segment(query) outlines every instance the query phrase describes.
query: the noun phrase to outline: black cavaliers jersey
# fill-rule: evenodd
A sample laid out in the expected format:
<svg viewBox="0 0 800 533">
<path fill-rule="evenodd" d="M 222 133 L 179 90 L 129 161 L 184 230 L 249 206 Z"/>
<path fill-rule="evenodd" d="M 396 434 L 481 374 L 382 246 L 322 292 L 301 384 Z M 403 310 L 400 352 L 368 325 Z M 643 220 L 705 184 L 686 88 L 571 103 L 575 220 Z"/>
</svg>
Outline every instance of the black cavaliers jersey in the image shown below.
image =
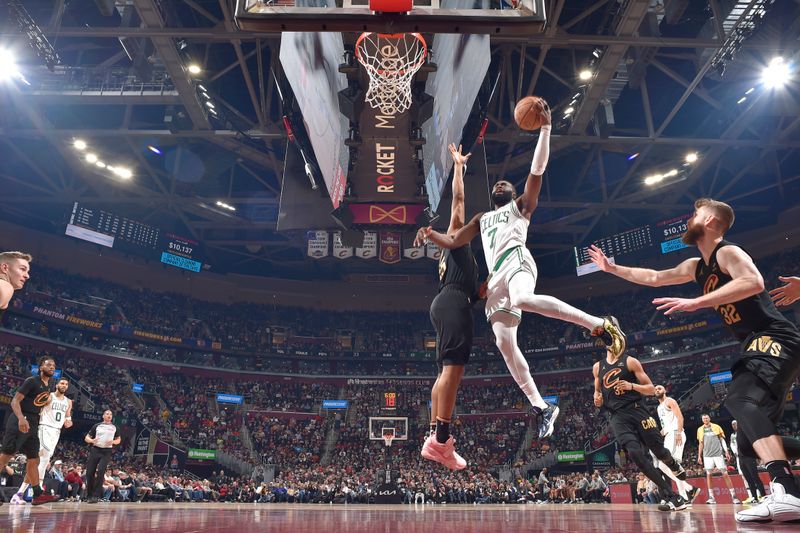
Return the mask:
<svg viewBox="0 0 800 533">
<path fill-rule="evenodd" d="M 0 321 L 2 321 L 3 316 L 6 311 L 6 309 L 0 309 Z"/>
<path fill-rule="evenodd" d="M 720 305 L 715 308 L 724 322 L 740 342 L 744 342 L 753 333 L 771 330 L 797 332 L 797 328 L 778 311 L 765 289 L 758 294 L 733 303 Z M 707 265 L 701 257 L 695 273 L 695 280 L 703 289 L 703 294 L 707 294 L 729 283 L 733 278 L 723 272 L 717 260 L 717 252 L 724 246 L 739 246 L 722 239 L 713 252 Z"/>
<path fill-rule="evenodd" d="M 444 287 L 452 285 L 457 287 L 462 290 L 471 297 L 477 294 L 479 285 L 478 280 L 478 267 L 470 245 L 468 244 L 458 248 L 450 250 L 443 248 L 439 262 L 439 289 L 440 293 Z"/>
<path fill-rule="evenodd" d="M 33 376 L 26 379 L 23 383 L 16 391 L 24 396 L 20 403 L 20 408 L 22 413 L 28 416 L 28 422 L 37 423 L 39 419 L 39 414 L 43 406 L 47 404 L 50 396 L 50 387 L 42 381 L 41 376 Z"/>
<path fill-rule="evenodd" d="M 616 385 L 620 380 L 638 384 L 635 374 L 628 369 L 627 365 L 628 355 L 623 355 L 613 364 L 608 363 L 606 356 L 600 360 L 599 371 L 598 375 L 601 382 L 601 390 L 603 397 L 603 406 L 613 412 L 618 411 L 642 399 L 642 395 L 638 392 L 633 390 L 625 391 L 615 389 Z"/>
</svg>

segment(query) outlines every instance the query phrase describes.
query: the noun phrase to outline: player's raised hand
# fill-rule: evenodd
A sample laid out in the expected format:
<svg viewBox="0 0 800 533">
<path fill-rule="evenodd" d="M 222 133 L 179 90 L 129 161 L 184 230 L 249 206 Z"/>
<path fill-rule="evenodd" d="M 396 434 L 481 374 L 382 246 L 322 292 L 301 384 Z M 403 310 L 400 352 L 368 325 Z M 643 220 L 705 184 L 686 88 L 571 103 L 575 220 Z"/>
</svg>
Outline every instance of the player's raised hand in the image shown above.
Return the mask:
<svg viewBox="0 0 800 533">
<path fill-rule="evenodd" d="M 668 297 L 663 297 L 661 298 L 657 298 L 652 301 L 653 304 L 658 306 L 656 310 L 663 310 L 665 315 L 670 315 L 677 312 L 693 312 L 700 308 L 695 299 Z"/>
<path fill-rule="evenodd" d="M 454 143 L 450 143 L 448 147 L 453 160 L 456 165 L 466 165 L 467 161 L 471 157 L 471 153 L 464 155 L 462 153 L 462 147 L 460 144 L 457 148 Z"/>
<path fill-rule="evenodd" d="M 595 245 L 591 245 L 587 250 L 591 260 L 601 271 L 606 272 L 610 271 L 611 267 L 611 264 L 603 251 Z"/>
<path fill-rule="evenodd" d="M 774 289 L 769 292 L 776 305 L 781 306 L 788 306 L 800 300 L 800 277 L 791 277 L 779 276 L 779 281 L 786 283 L 785 285 Z"/>
<path fill-rule="evenodd" d="M 422 246 L 424 244 L 428 242 L 428 236 L 432 230 L 432 227 L 428 226 L 429 227 L 423 227 L 418 229 L 413 245 L 416 247 Z"/>
<path fill-rule="evenodd" d="M 551 117 L 551 112 L 550 108 L 548 104 L 544 99 L 540 99 L 542 109 L 540 110 L 540 114 L 542 118 L 541 125 L 545 125 L 550 126 L 552 122 Z"/>
</svg>

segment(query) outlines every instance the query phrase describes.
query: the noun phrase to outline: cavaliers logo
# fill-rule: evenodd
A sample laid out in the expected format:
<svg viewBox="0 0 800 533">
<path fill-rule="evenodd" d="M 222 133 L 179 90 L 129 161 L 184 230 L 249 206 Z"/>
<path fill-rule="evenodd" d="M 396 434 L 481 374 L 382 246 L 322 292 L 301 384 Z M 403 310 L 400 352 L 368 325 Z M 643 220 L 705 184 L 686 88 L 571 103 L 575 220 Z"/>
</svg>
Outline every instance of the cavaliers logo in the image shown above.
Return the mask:
<svg viewBox="0 0 800 533">
<path fill-rule="evenodd" d="M 715 274 L 711 274 L 708 278 L 705 283 L 703 288 L 704 294 L 708 294 L 716 289 L 719 283 L 719 277 Z"/>
<path fill-rule="evenodd" d="M 42 392 L 37 395 L 33 401 L 34 407 L 44 407 L 48 402 L 50 396 L 50 392 Z"/>
<path fill-rule="evenodd" d="M 603 377 L 603 383 L 605 388 L 611 388 L 615 386 L 619 382 L 619 378 L 617 376 L 621 373 L 621 369 L 615 368 L 608 371 Z"/>
<path fill-rule="evenodd" d="M 380 206 L 376 205 L 369 205 L 369 223 L 406 224 L 407 215 L 406 206 L 404 205 L 397 206 L 387 210 Z"/>
</svg>

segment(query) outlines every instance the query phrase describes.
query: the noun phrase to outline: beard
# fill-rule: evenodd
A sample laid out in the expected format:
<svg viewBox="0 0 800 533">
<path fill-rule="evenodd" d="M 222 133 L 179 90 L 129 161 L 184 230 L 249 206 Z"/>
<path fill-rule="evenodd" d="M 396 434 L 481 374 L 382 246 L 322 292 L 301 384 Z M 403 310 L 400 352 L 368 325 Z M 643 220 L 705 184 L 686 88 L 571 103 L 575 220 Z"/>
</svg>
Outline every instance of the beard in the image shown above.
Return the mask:
<svg viewBox="0 0 800 533">
<path fill-rule="evenodd" d="M 681 240 L 684 244 L 691 245 L 696 245 L 699 240 L 704 236 L 704 228 L 698 225 L 690 224 L 687 228 L 687 230 L 681 238 Z"/>
<path fill-rule="evenodd" d="M 660 399 L 664 397 L 665 395 L 666 394 L 662 394 L 656 393 L 655 396 L 658 399 Z"/>
<path fill-rule="evenodd" d="M 492 196 L 492 200 L 494 204 L 498 207 L 502 207 L 509 203 L 513 198 L 513 193 L 510 191 L 501 191 L 503 192 L 493 193 Z"/>
</svg>

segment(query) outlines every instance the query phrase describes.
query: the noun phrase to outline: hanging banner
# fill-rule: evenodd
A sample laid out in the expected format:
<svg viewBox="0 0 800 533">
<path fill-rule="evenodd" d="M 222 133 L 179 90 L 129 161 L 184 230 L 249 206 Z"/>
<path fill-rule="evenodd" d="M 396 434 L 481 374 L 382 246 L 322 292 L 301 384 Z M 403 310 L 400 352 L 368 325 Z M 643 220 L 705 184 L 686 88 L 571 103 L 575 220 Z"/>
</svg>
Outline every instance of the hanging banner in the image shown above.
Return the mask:
<svg viewBox="0 0 800 533">
<path fill-rule="evenodd" d="M 424 210 L 427 205 L 421 204 L 394 204 L 383 203 L 379 204 L 349 204 L 348 207 L 353 215 L 353 224 L 386 224 L 390 225 L 409 224 L 416 224 L 416 219 Z"/>
<path fill-rule="evenodd" d="M 401 257 L 400 253 L 401 247 L 401 233 L 392 231 L 380 231 L 380 261 L 389 264 L 395 264 L 400 262 Z"/>
<path fill-rule="evenodd" d="M 307 231 L 308 247 L 308 256 L 316 259 L 320 259 L 328 256 L 328 246 L 329 236 L 327 231 Z"/>
<path fill-rule="evenodd" d="M 364 234 L 364 239 L 363 246 L 356 249 L 356 256 L 363 259 L 370 259 L 376 257 L 377 253 L 377 233 L 372 231 L 366 231 Z"/>
<path fill-rule="evenodd" d="M 432 243 L 428 243 L 426 246 L 426 254 L 428 258 L 433 259 L 438 261 L 441 257 L 441 249 L 436 245 Z"/>
<path fill-rule="evenodd" d="M 341 237 L 342 233 L 341 231 L 337 231 L 332 233 L 333 249 L 332 256 L 340 259 L 344 259 L 352 257 L 354 255 L 354 251 L 353 247 L 347 247 L 342 244 Z"/>
<path fill-rule="evenodd" d="M 404 250 L 404 257 L 414 260 L 419 259 L 425 255 L 424 245 L 417 247 L 406 247 Z"/>
</svg>

